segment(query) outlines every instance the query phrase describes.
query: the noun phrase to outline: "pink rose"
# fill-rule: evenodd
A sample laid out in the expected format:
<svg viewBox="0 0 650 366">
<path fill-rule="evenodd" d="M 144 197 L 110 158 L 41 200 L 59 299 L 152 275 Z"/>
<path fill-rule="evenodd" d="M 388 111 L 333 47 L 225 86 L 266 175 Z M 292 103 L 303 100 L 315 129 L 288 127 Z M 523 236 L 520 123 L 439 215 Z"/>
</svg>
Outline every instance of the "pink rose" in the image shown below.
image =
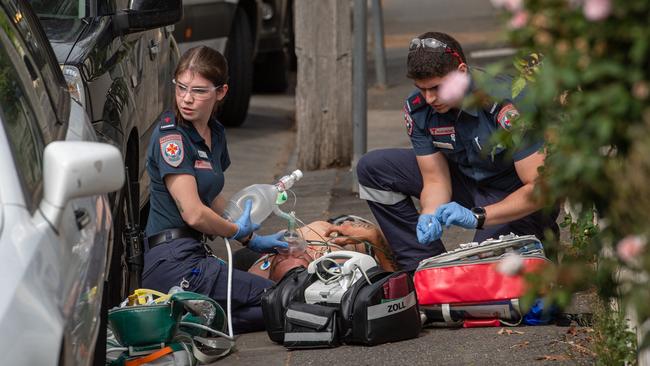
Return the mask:
<svg viewBox="0 0 650 366">
<path fill-rule="evenodd" d="M 440 86 L 438 93 L 438 97 L 444 104 L 454 104 L 461 101 L 464 97 L 470 83 L 469 75 L 465 72 L 457 71 L 453 71 L 445 76 Z"/>
<path fill-rule="evenodd" d="M 604 19 L 608 17 L 611 12 L 611 0 L 585 0 L 583 7 L 583 11 L 585 18 L 591 21 L 599 21 Z"/>
<path fill-rule="evenodd" d="M 616 248 L 617 254 L 622 261 L 628 264 L 631 264 L 637 261 L 637 257 L 644 251 L 646 243 L 645 239 L 639 236 L 627 236 L 618 243 Z"/>
<path fill-rule="evenodd" d="M 527 11 L 517 11 L 510 20 L 509 22 L 509 26 L 513 29 L 520 29 L 527 25 L 529 15 Z"/>
</svg>

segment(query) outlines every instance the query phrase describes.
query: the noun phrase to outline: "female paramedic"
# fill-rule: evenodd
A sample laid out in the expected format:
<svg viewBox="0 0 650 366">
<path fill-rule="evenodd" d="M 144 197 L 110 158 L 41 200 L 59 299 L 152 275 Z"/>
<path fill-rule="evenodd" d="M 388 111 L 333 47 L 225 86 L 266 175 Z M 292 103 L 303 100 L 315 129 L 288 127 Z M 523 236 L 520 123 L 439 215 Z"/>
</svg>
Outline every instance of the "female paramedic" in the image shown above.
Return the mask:
<svg viewBox="0 0 650 366">
<path fill-rule="evenodd" d="M 226 143 L 224 127 L 213 117 L 213 113 L 228 91 L 227 77 L 228 71 L 227 63 L 223 55 L 208 47 L 200 46 L 188 50 L 180 59 L 174 75 L 175 101 L 174 112 L 165 112 L 153 134 L 147 152 L 147 169 L 151 180 L 150 197 L 150 212 L 146 228 L 145 263 L 143 274 L 143 287 L 166 292 L 173 286 L 178 285 L 188 290 L 208 295 L 225 307 L 227 296 L 227 264 L 212 255 L 205 243 L 205 237 L 220 236 L 238 240 L 256 252 L 274 252 L 276 247 L 286 247 L 287 243 L 280 241 L 282 232 L 262 237 L 253 233 L 259 226 L 250 221 L 250 201 L 242 215 L 233 223 L 220 217 L 226 202 L 220 193 L 224 185 L 224 172 L 230 164 Z M 233 270 L 232 303 L 233 328 L 236 333 L 256 331 L 264 329 L 260 298 L 264 290 L 272 285 L 272 281 L 243 271 Z"/>
</svg>

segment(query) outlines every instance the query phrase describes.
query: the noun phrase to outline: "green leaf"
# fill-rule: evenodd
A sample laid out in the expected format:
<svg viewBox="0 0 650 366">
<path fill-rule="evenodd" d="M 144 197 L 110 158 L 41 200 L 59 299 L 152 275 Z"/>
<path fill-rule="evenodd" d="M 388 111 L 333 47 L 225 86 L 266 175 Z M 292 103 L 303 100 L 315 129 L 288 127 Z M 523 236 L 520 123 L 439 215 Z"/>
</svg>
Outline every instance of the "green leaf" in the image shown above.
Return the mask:
<svg viewBox="0 0 650 366">
<path fill-rule="evenodd" d="M 525 78 L 520 76 L 513 80 L 512 87 L 512 98 L 515 99 L 521 92 L 525 87 L 526 85 L 526 80 Z"/>
</svg>

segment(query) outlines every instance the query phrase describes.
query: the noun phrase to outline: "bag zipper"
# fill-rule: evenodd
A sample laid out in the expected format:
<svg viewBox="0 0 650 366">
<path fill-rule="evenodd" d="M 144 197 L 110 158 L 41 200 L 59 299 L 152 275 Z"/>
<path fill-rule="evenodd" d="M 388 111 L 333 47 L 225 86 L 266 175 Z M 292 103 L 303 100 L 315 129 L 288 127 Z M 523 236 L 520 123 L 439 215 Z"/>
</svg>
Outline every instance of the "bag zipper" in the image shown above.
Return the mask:
<svg viewBox="0 0 650 366">
<path fill-rule="evenodd" d="M 507 252 L 508 248 L 517 247 L 522 247 L 530 245 L 534 245 L 539 247 L 532 250 L 526 253 L 522 253 L 522 255 L 533 253 L 543 253 L 543 244 L 533 235 L 518 236 L 511 234 L 506 236 L 502 235 L 499 239 L 488 239 L 475 246 L 467 248 L 459 249 L 426 259 L 420 262 L 418 268 L 427 266 L 433 263 L 456 263 L 460 261 L 464 261 L 464 258 L 475 256 L 483 252 L 494 251 L 498 251 L 502 250 Z M 482 260 L 487 258 L 479 258 Z"/>
<path fill-rule="evenodd" d="M 497 257 L 462 261 L 457 261 L 434 263 L 423 263 L 417 268 L 416 272 L 423 270 L 432 268 L 449 267 L 454 267 L 470 265 L 488 263 L 493 263 L 501 261 L 505 255 L 500 255 L 502 256 Z M 525 259 L 534 259 L 532 258 L 542 259 L 547 262 L 552 263 L 548 258 L 540 253 L 529 253 L 520 255 Z"/>
</svg>

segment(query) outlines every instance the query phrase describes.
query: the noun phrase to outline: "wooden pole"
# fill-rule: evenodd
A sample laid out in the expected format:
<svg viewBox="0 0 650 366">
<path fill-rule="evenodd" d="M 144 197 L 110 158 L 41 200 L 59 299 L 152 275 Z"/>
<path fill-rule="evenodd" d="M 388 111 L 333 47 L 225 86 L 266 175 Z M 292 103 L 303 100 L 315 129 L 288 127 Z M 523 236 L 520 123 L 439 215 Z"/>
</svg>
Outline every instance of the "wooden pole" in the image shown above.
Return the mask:
<svg viewBox="0 0 650 366">
<path fill-rule="evenodd" d="M 298 65 L 296 95 L 296 106 L 298 167 L 307 170 L 323 169 L 336 166 L 347 166 L 351 164 L 352 150 L 352 103 L 351 6 L 350 0 L 294 1 L 295 28 L 295 47 Z"/>
<path fill-rule="evenodd" d="M 363 154 L 367 152 L 367 0 L 354 0 L 353 29 L 354 34 L 353 69 L 353 125 L 353 151 L 352 166 L 353 180 L 351 190 L 355 193 L 359 193 L 358 184 L 358 178 L 356 172 L 357 165 Z"/>
</svg>

